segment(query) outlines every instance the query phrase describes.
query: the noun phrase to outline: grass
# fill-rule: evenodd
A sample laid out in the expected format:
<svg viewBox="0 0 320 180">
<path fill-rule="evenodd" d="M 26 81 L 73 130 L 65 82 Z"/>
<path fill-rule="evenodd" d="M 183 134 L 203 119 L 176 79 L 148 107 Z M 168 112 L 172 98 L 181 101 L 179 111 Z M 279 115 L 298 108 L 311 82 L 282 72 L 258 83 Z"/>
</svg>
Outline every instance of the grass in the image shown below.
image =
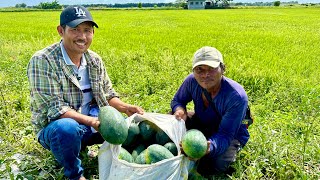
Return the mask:
<svg viewBox="0 0 320 180">
<path fill-rule="evenodd" d="M 237 161 L 233 166 L 236 170 L 228 179 L 320 179 L 320 172 L 320 118 L 320 84 L 319 68 L 320 56 L 320 30 L 320 8 L 268 8 L 264 9 L 189 10 L 165 10 L 139 11 L 135 10 L 91 11 L 99 27 L 95 32 L 95 37 L 91 49 L 97 52 L 103 59 L 114 87 L 124 101 L 141 106 L 148 112 L 167 113 L 171 99 L 187 74 L 191 73 L 191 57 L 196 50 L 205 45 L 213 46 L 220 50 L 224 56 L 227 68 L 226 75 L 242 84 L 248 93 L 255 121 L 249 130 L 251 137 L 247 145 L 240 153 Z M 43 149 L 35 140 L 30 121 L 29 94 L 26 72 L 27 63 L 34 52 L 60 40 L 56 31 L 60 11 L 36 12 L 0 12 L 1 25 L 0 30 L 0 106 L 0 179 L 64 179 L 62 169 L 58 166 L 50 152 Z M 84 158 L 87 178 L 98 179 L 97 159 Z"/>
</svg>

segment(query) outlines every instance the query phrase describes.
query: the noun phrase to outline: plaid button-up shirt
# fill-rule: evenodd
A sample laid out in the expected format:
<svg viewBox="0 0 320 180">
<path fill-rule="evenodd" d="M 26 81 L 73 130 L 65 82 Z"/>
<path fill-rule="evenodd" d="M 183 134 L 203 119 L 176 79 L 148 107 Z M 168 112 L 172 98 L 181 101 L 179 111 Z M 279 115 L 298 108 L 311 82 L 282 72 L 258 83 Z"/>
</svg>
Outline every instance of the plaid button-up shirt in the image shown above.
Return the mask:
<svg viewBox="0 0 320 180">
<path fill-rule="evenodd" d="M 35 126 L 36 133 L 37 133 L 48 124 L 52 121 L 57 119 L 66 112 L 72 110 L 78 111 L 81 106 L 83 97 L 79 82 L 71 66 L 67 66 L 62 55 L 60 43 L 57 43 L 35 53 L 28 64 L 27 71 L 28 79 L 29 81 L 31 109 L 32 113 L 31 121 Z M 89 50 L 84 54 L 87 61 L 89 75 L 93 96 L 99 107 L 108 105 L 108 100 L 114 97 L 119 97 L 112 87 L 112 84 L 106 70 L 101 57 L 92 51 Z"/>
</svg>

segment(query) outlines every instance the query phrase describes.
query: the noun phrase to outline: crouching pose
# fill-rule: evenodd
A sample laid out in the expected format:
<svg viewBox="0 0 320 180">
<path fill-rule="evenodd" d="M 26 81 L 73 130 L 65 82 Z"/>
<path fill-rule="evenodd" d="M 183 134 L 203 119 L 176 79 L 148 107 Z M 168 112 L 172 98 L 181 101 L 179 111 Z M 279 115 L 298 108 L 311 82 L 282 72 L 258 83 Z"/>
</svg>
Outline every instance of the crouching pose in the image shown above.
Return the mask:
<svg viewBox="0 0 320 180">
<path fill-rule="evenodd" d="M 117 94 L 113 88 L 101 57 L 92 51 L 88 50 L 93 38 L 94 32 L 94 27 L 98 27 L 88 10 L 82 6 L 69 6 L 62 11 L 60 18 L 60 25 L 56 28 L 61 37 L 61 41 L 35 53 L 28 64 L 27 72 L 30 88 L 30 96 L 32 116 L 32 122 L 35 127 L 39 143 L 45 148 L 51 151 L 57 160 L 64 168 L 64 175 L 70 179 L 85 179 L 83 175 L 83 169 L 79 155 L 79 151 L 89 145 L 100 143 L 104 141 L 100 134 L 97 131 L 100 123 L 97 117 L 100 107 L 109 105 L 114 107 L 119 111 L 125 113 L 129 116 L 135 113 L 143 114 L 143 108 L 125 103 L 119 99 Z"/>
<path fill-rule="evenodd" d="M 248 103 L 248 97 L 243 87 L 238 83 L 231 79 L 224 76 L 225 68 L 222 55 L 216 48 L 205 46 L 195 52 L 192 67 L 193 73 L 188 75 L 174 96 L 171 103 L 172 112 L 178 120 L 184 120 L 186 124 L 187 129 L 198 129 L 205 135 L 208 141 L 208 150 L 206 155 L 198 160 L 198 164 L 197 171 L 203 175 L 211 175 L 220 172 L 225 172 L 231 163 L 235 161 L 237 153 L 248 141 L 249 135 L 246 124 L 243 124 L 243 120 L 246 114 Z M 194 108 L 194 112 L 189 112 L 186 108 L 187 104 L 193 100 Z"/>
</svg>

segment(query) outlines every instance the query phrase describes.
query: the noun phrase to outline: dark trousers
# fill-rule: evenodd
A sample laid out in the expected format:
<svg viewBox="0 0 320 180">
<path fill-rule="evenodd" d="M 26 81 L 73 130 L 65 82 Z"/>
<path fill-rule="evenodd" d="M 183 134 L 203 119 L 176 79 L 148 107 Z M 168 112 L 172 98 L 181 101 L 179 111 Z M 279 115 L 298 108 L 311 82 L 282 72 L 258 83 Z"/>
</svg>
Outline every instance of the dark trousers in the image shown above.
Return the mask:
<svg viewBox="0 0 320 180">
<path fill-rule="evenodd" d="M 221 155 L 217 156 L 211 156 L 210 153 L 201 158 L 198 163 L 197 171 L 202 175 L 211 175 L 222 172 L 226 172 L 228 170 L 231 163 L 235 162 L 237 154 L 241 148 L 240 143 L 238 140 L 234 139 L 231 143 L 226 152 Z"/>
<path fill-rule="evenodd" d="M 241 146 L 240 142 L 236 139 L 235 139 L 231 141 L 230 145 L 226 151 L 222 154 L 218 156 L 214 156 L 210 154 L 210 153 L 201 158 L 197 163 L 197 171 L 202 175 L 211 175 L 227 171 L 231 163 L 235 162 L 237 154 L 240 150 Z M 186 121 L 186 128 L 189 129 L 197 129 L 199 130 L 208 138 L 215 132 L 217 128 L 212 127 L 211 126 L 212 130 L 205 126 L 202 126 L 198 119 L 195 117 L 193 112 L 188 112 L 188 117 Z"/>
</svg>

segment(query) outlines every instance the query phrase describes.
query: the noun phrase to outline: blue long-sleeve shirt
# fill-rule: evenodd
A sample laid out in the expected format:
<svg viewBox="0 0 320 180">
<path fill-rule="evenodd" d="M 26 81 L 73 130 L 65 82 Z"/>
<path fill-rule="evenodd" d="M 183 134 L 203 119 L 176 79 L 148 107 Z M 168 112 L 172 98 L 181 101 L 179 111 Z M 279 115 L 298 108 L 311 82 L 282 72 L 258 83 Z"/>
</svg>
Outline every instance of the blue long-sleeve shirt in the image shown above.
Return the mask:
<svg viewBox="0 0 320 180">
<path fill-rule="evenodd" d="M 246 125 L 241 123 L 245 116 L 248 103 L 248 97 L 243 87 L 238 83 L 224 76 L 221 81 L 221 88 L 218 94 L 212 100 L 215 106 L 216 110 L 214 110 L 211 104 L 206 108 L 203 101 L 202 96 L 203 91 L 201 87 L 197 82 L 193 74 L 189 74 L 176 93 L 171 103 L 172 110 L 174 113 L 177 107 L 182 107 L 186 109 L 187 104 L 193 100 L 194 106 L 194 111 L 203 127 L 212 128 L 212 134 L 207 138 L 211 141 L 210 150 L 210 154 L 213 156 L 218 156 L 225 152 L 233 139 L 237 139 L 243 147 L 246 144 L 249 138 L 249 134 Z"/>
</svg>

